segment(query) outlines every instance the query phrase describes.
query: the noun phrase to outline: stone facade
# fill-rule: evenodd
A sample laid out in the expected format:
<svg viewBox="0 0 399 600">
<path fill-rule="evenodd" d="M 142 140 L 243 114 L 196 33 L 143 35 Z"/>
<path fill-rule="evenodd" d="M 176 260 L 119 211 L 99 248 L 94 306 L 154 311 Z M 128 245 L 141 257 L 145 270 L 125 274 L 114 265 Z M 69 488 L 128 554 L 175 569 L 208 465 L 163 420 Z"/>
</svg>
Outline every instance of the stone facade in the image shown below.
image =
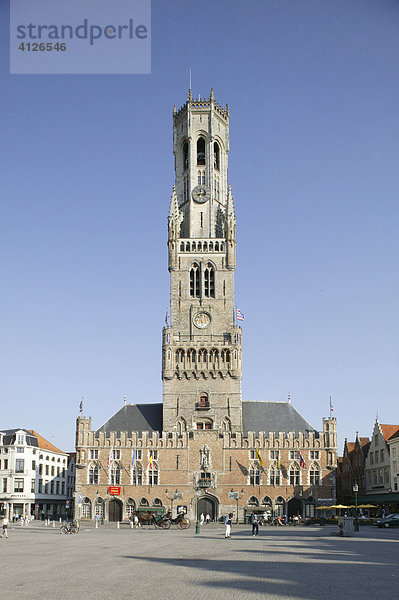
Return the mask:
<svg viewBox="0 0 399 600">
<path fill-rule="evenodd" d="M 126 405 L 96 431 L 91 430 L 91 418 L 78 418 L 76 436 L 76 514 L 82 518 L 93 518 L 95 514 L 104 519 L 119 520 L 129 517 L 135 509 L 184 508 L 191 519 L 203 512 L 216 519 L 232 510 L 240 521 L 253 511 L 313 517 L 317 503 L 335 503 L 336 418 L 323 419 L 322 431 L 317 431 L 299 415 L 289 402 L 243 402 L 241 394 L 242 362 L 242 329 L 237 324 L 234 287 L 234 273 L 236 265 L 236 221 L 232 191 L 227 179 L 229 144 L 229 109 L 217 105 L 212 91 L 208 100 L 194 100 L 190 92 L 185 105 L 173 115 L 174 147 L 176 179 L 172 194 L 168 222 L 168 245 L 170 280 L 170 309 L 162 335 L 162 363 L 163 403 L 151 405 Z"/>
</svg>

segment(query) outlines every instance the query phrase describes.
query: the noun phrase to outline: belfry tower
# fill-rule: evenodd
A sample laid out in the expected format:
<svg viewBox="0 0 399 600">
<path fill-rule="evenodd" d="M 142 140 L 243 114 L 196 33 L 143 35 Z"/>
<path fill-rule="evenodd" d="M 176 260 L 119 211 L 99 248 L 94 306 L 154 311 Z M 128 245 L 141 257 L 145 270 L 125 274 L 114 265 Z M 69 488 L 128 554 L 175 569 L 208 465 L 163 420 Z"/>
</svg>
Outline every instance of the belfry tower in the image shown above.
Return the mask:
<svg viewBox="0 0 399 600">
<path fill-rule="evenodd" d="M 241 381 L 242 375 L 242 330 L 235 323 L 234 271 L 236 264 L 236 220 L 231 189 L 227 181 L 229 144 L 229 111 L 215 103 L 213 89 L 208 100 L 193 99 L 190 90 L 185 105 L 179 110 L 173 109 L 173 148 L 175 159 L 175 183 L 172 194 L 168 224 L 169 269 L 171 279 L 170 312 L 168 323 L 163 330 L 162 369 L 163 391 L 163 430 L 180 432 L 193 430 L 242 431 Z"/>
</svg>

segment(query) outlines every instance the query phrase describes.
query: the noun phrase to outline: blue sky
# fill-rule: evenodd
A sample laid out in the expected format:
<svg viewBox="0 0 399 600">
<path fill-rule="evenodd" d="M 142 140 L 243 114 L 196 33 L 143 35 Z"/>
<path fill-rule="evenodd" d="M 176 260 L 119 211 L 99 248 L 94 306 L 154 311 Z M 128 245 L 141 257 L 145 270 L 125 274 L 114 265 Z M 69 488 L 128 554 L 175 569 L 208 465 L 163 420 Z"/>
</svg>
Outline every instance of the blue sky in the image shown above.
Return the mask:
<svg viewBox="0 0 399 600">
<path fill-rule="evenodd" d="M 94 427 L 98 427 L 123 404 L 124 394 L 131 403 L 161 401 L 161 330 L 169 297 L 166 238 L 166 222 L 173 179 L 172 109 L 186 101 L 191 66 L 193 95 L 207 96 L 213 86 L 217 102 L 230 105 L 230 144 L 229 171 L 238 219 L 236 302 L 245 314 L 243 400 L 286 400 L 290 392 L 294 407 L 318 429 L 328 412 L 330 394 L 338 421 L 340 453 L 344 438 L 371 434 L 377 412 L 382 423 L 398 423 L 398 307 L 399 3 L 392 0 L 294 0 L 167 2 L 152 2 L 152 75 L 9 76 L 8 2 L 1 2 L 0 105 L 1 227 L 1 427 L 32 427 L 65 451 L 73 449 L 75 422 L 81 397 Z"/>
</svg>

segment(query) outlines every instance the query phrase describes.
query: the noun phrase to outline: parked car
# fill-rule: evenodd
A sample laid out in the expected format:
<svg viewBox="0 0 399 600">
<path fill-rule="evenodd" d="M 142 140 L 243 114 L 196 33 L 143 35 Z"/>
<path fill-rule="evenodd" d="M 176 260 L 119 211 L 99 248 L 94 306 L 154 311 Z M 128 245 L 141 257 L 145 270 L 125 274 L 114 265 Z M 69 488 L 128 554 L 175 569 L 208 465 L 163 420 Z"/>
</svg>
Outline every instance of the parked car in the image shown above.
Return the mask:
<svg viewBox="0 0 399 600">
<path fill-rule="evenodd" d="M 389 515 L 384 518 L 378 519 L 376 523 L 378 527 L 399 527 L 399 515 L 398 513 L 394 513 Z"/>
</svg>

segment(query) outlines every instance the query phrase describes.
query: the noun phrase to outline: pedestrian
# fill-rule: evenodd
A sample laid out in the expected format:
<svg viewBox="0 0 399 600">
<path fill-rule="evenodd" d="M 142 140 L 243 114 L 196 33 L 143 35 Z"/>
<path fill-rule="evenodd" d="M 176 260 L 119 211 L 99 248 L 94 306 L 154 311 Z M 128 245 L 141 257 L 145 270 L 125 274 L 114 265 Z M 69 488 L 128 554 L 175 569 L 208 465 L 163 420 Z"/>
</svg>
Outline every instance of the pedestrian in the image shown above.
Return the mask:
<svg viewBox="0 0 399 600">
<path fill-rule="evenodd" d="M 200 518 L 200 524 L 201 526 L 204 525 L 205 517 L 203 513 L 201 513 Z"/>
<path fill-rule="evenodd" d="M 100 520 L 99 514 L 95 514 L 95 527 L 98 528 L 99 526 L 99 518 Z"/>
<path fill-rule="evenodd" d="M 206 525 L 208 525 L 209 524 L 211 519 L 209 513 L 208 513 L 205 518 Z"/>
<path fill-rule="evenodd" d="M 135 513 L 133 517 L 134 524 L 134 528 L 136 528 L 136 530 L 139 526 L 140 525 L 138 515 Z"/>
<path fill-rule="evenodd" d="M 231 538 L 231 527 L 232 523 L 233 513 L 228 513 L 230 514 L 226 515 L 224 522 L 225 526 L 225 538 Z"/>
<path fill-rule="evenodd" d="M 8 526 L 8 520 L 6 516 L 4 516 L 1 523 L 2 528 L 3 532 L 1 536 L 0 535 L 1 539 L 4 535 L 5 538 L 8 538 L 8 534 L 7 530 Z"/>
<path fill-rule="evenodd" d="M 251 518 L 252 532 L 252 536 L 258 535 L 259 529 L 259 525 L 257 515 L 254 513 L 252 513 Z"/>
</svg>

